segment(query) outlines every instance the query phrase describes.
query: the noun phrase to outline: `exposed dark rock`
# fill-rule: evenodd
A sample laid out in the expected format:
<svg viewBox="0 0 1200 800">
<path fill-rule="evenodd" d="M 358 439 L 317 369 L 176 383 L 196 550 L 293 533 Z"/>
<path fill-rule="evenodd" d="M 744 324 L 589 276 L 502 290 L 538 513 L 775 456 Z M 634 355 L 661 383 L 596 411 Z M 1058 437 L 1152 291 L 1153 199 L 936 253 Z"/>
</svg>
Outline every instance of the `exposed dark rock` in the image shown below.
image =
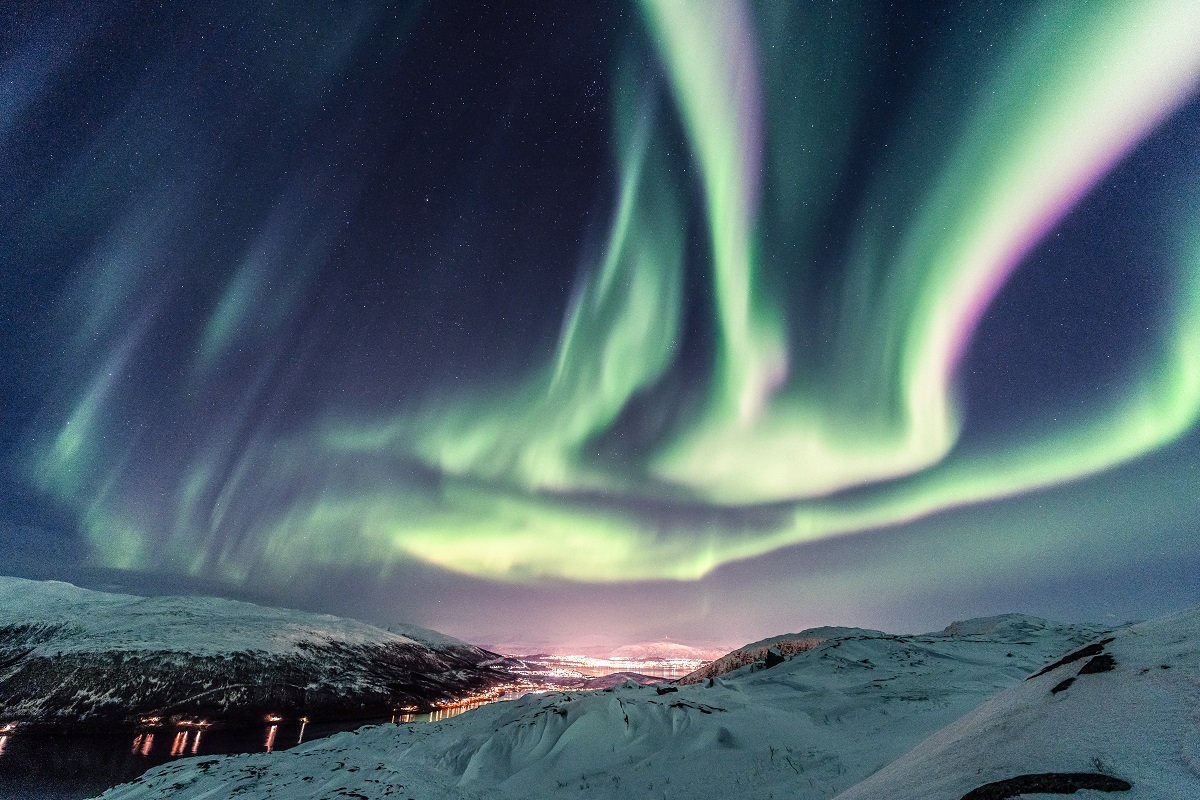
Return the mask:
<svg viewBox="0 0 1200 800">
<path fill-rule="evenodd" d="M 1064 691 L 1072 685 L 1076 679 L 1072 677 L 1064 680 L 1051 689 L 1051 693 L 1054 694 Z"/>
<path fill-rule="evenodd" d="M 777 650 L 773 648 L 767 650 L 764 659 L 764 668 L 768 669 L 783 663 L 785 659 L 783 655 Z"/>
<path fill-rule="evenodd" d="M 1082 648 L 1045 667 L 1041 670 L 1026 679 L 1029 680 L 1038 677 L 1065 665 L 1090 656 L 1096 656 L 1103 652 L 1104 646 L 1115 640 L 1110 637 Z"/>
<path fill-rule="evenodd" d="M 1131 784 L 1123 780 L 1099 773 L 1042 773 L 1024 775 L 983 785 L 965 794 L 960 800 L 1005 800 L 1025 794 L 1072 794 L 1082 789 L 1110 792 L 1131 790 Z"/>
<path fill-rule="evenodd" d="M 1079 675 L 1100 673 L 1101 672 L 1112 671 L 1115 667 L 1115 662 L 1112 656 L 1108 654 L 1101 654 L 1088 661 L 1079 671 Z"/>
</svg>

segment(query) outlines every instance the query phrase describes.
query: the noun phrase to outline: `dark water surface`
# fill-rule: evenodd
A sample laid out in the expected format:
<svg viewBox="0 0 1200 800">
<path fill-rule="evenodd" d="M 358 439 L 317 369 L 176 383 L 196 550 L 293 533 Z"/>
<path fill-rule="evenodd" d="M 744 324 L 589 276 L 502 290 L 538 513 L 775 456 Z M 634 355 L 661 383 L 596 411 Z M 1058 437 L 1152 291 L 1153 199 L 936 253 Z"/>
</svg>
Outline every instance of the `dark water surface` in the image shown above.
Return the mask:
<svg viewBox="0 0 1200 800">
<path fill-rule="evenodd" d="M 392 720 L 386 718 L 381 720 L 363 720 L 325 723 L 288 721 L 251 728 L 191 730 L 158 729 L 153 731 L 114 730 L 103 733 L 64 732 L 60 733 L 18 732 L 0 737 L 0 800 L 78 800 L 95 796 L 116 785 L 135 779 L 150 768 L 183 756 L 278 751 L 341 731 Z M 406 716 L 405 721 L 425 721 L 430 715 Z"/>
<path fill-rule="evenodd" d="M 256 727 L 192 729 L 187 730 L 164 727 L 153 730 L 112 730 L 101 733 L 59 732 L 18 732 L 0 736 L 0 800 L 80 800 L 97 796 L 109 788 L 133 780 L 152 767 L 183 757 L 226 754 L 281 751 L 318 738 L 372 724 L 423 722 L 437 721 L 455 716 L 487 703 L 478 701 L 431 713 L 399 715 L 385 718 L 303 723 L 297 720 L 285 720 L 276 724 L 266 723 Z M 500 699 L 509 699 L 521 693 L 510 693 Z"/>
<path fill-rule="evenodd" d="M 135 779 L 151 768 L 182 757 L 279 751 L 332 734 L 374 724 L 436 722 L 488 704 L 482 700 L 431 713 L 397 715 L 384 718 L 303 723 L 295 719 L 253 727 L 192 729 L 179 729 L 166 726 L 152 730 L 116 729 L 98 733 L 73 731 L 47 732 L 22 731 L 0 736 L 0 800 L 81 800 L 94 797 L 112 787 Z M 524 692 L 516 691 L 501 695 L 501 700 L 519 697 Z"/>
</svg>

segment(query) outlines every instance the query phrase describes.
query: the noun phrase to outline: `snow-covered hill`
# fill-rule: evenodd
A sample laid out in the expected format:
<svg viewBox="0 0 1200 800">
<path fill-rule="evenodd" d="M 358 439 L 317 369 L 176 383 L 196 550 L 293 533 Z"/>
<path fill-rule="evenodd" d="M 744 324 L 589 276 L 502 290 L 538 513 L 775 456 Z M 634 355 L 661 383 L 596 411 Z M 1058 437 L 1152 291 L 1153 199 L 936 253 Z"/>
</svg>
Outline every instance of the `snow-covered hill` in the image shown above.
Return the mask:
<svg viewBox="0 0 1200 800">
<path fill-rule="evenodd" d="M 989 797 L 1016 796 L 1002 793 L 1039 782 L 1043 792 L 1050 786 L 1107 786 L 1129 800 L 1193 800 L 1200 797 L 1200 608 L 1122 629 L 1072 653 L 1030 679 L 1017 684 L 933 736 L 883 770 L 839 796 L 839 800 L 956 800 L 989 784 L 997 786 Z"/>
<path fill-rule="evenodd" d="M 213 598 L 181 597 L 147 598 L 91 591 L 63 583 L 0 577 L 0 722 L 75 723 L 118 722 L 150 714 L 208 714 L 223 717 L 258 717 L 267 712 L 332 715 L 385 714 L 396 705 L 426 705 L 499 682 L 506 677 L 487 666 L 496 655 L 422 628 L 398 626 L 391 632 L 358 621 Z"/>
<path fill-rule="evenodd" d="M 759 662 L 701 684 L 680 687 L 625 684 L 603 691 L 552 693 L 489 705 L 436 724 L 368 727 L 275 754 L 179 761 L 148 773 L 141 781 L 110 790 L 108 800 L 137 800 L 231 796 L 280 799 L 329 797 L 496 798 L 584 797 L 589 798 L 703 798 L 751 795 L 757 798 L 829 798 L 870 775 L 1001 690 L 1019 682 L 1044 665 L 1104 634 L 1101 628 L 1083 625 L 1056 625 L 1028 617 L 1013 616 L 973 622 L 952 631 L 908 637 L 849 629 L 768 669 Z"/>
<path fill-rule="evenodd" d="M 869 634 L 884 635 L 878 631 L 825 626 L 806 630 L 799 633 L 779 635 L 745 645 L 721 656 L 678 680 L 681 685 L 696 684 L 757 662 L 774 662 L 782 657 L 812 649 L 829 639 L 838 636 Z"/>
<path fill-rule="evenodd" d="M 601 676 L 584 679 L 579 687 L 571 687 L 591 690 L 612 688 L 625 683 L 631 682 L 643 685 L 657 685 L 671 682 L 668 678 L 650 676 L 635 672 L 623 671 Z"/>
</svg>

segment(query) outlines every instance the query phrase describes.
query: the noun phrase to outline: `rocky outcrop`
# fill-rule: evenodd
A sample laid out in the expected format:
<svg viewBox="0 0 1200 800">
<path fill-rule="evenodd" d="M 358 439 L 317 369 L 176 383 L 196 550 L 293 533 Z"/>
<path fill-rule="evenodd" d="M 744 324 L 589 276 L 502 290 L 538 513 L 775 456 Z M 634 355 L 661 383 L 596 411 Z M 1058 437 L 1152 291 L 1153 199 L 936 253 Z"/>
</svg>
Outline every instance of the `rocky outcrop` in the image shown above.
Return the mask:
<svg viewBox="0 0 1200 800">
<path fill-rule="evenodd" d="M 1024 775 L 983 785 L 967 793 L 960 800 L 1007 800 L 1028 794 L 1072 794 L 1080 790 L 1089 790 L 1106 792 L 1127 791 L 1133 787 L 1126 781 L 1099 773 L 1041 773 Z"/>
</svg>

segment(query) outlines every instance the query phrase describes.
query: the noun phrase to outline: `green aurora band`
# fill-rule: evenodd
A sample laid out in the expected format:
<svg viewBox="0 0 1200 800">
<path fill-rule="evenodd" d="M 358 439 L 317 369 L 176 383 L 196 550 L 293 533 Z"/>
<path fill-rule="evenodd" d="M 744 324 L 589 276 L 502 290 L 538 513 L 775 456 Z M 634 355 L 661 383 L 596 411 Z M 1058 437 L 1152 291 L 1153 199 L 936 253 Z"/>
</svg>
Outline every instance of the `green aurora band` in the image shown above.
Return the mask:
<svg viewBox="0 0 1200 800">
<path fill-rule="evenodd" d="M 603 249 L 579 280 L 556 347 L 540 368 L 511 385 L 459 392 L 366 424 L 330 412 L 322 424 L 279 440 L 217 430 L 186 464 L 165 541 L 154 535 L 165 523 L 123 490 L 140 445 L 135 437 L 118 451 L 101 440 L 106 405 L 119 402 L 113 380 L 139 334 L 136 325 L 80 395 L 54 441 L 30 458 L 38 484 L 78 506 L 99 561 L 124 570 L 158 565 L 233 581 L 299 575 L 316 563 L 380 568 L 413 558 L 448 570 L 503 581 L 565 579 L 593 582 L 699 578 L 722 564 L 820 538 L 901 524 L 945 509 L 1009 497 L 1093 475 L 1165 446 L 1189 431 L 1200 415 L 1200 217 L 1180 220 L 1170 310 L 1140 371 L 1081 418 L 1015 432 L 1003 444 L 963 446 L 954 372 L 986 308 L 1025 256 L 1116 163 L 1194 93 L 1200 75 L 1200 6 L 1190 1 L 1051 3 L 1031 9 L 1018 29 L 958 78 L 962 96 L 944 97 L 932 81 L 914 113 L 940 115 L 936 143 L 917 125 L 900 131 L 849 232 L 848 260 L 835 288 L 814 289 L 811 207 L 843 165 L 834 122 L 855 115 L 855 51 L 868 43 L 852 20 L 838 20 L 851 44 L 824 85 L 805 71 L 820 38 L 821 14 L 790 4 L 640 0 L 641 17 L 669 87 L 669 100 L 656 96 L 633 58 L 622 64 L 612 102 L 620 186 Z M 196 382 L 248 328 L 263 342 L 284 325 L 322 254 L 315 233 L 281 293 L 253 258 L 312 228 L 287 199 L 218 302 L 197 344 Z M 678 168 L 666 130 L 673 113 L 685 134 L 702 190 L 710 255 L 714 350 L 706 380 L 689 379 L 677 368 L 684 319 L 688 176 Z M 632 405 L 683 382 L 655 435 L 608 458 L 596 455 Z M 399 483 L 376 466 L 391 455 L 438 474 L 435 486 Z M 769 40 L 778 28 L 812 31 L 795 42 Z M 310 483 L 314 462 L 324 481 L 297 496 L 288 487 Z M 692 512 L 668 523 L 657 510 L 680 506 Z"/>
</svg>

